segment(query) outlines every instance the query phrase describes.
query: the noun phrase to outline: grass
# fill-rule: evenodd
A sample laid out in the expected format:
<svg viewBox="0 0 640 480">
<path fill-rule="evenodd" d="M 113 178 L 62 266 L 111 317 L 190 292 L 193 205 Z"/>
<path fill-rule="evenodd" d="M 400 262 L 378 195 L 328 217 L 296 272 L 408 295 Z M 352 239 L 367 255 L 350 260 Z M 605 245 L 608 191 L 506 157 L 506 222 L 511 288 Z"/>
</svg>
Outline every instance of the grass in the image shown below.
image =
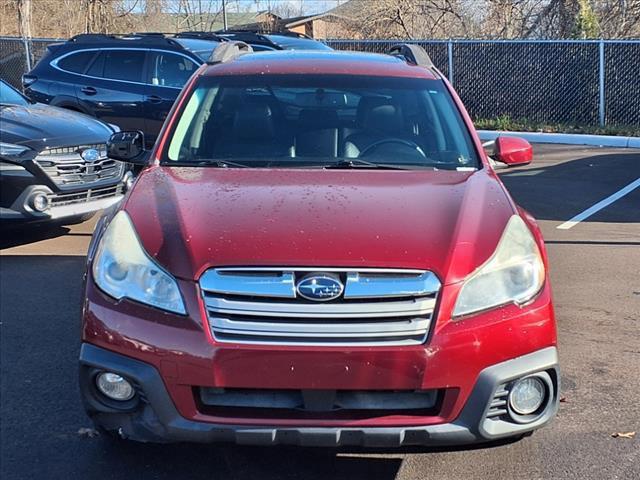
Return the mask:
<svg viewBox="0 0 640 480">
<path fill-rule="evenodd" d="M 566 123 L 544 123 L 534 122 L 524 119 L 513 119 L 507 115 L 503 115 L 493 118 L 487 119 L 485 118 L 475 119 L 474 123 L 477 129 L 484 130 L 523 131 L 529 132 L 562 133 L 593 134 L 602 135 L 627 136 L 635 136 L 640 137 L 640 125 L 614 125 L 601 127 L 597 126 L 589 125 Z"/>
</svg>

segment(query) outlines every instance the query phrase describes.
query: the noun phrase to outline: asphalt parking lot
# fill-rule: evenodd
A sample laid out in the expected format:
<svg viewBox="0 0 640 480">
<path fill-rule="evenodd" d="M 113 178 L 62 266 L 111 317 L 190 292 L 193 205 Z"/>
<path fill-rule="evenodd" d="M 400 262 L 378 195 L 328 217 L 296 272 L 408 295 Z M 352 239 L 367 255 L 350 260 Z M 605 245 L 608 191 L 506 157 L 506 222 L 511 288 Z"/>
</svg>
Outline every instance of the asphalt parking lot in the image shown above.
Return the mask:
<svg viewBox="0 0 640 480">
<path fill-rule="evenodd" d="M 485 449 L 380 451 L 242 447 L 225 445 L 147 445 L 93 438 L 77 433 L 91 425 L 82 410 L 76 382 L 82 273 L 85 253 L 95 220 L 76 226 L 0 233 L 0 268 L 1 442 L 0 475 L 4 480 L 36 478 L 123 479 L 351 479 L 513 478 L 640 479 L 640 236 L 640 186 L 574 225 L 566 222 L 640 178 L 640 151 L 537 146 L 535 162 L 527 168 L 501 171 L 502 178 L 516 200 L 539 220 L 548 246 L 558 320 L 562 375 L 562 401 L 558 417 L 551 425 L 522 440 Z M 637 431 L 635 438 L 612 438 L 612 433 Z"/>
</svg>

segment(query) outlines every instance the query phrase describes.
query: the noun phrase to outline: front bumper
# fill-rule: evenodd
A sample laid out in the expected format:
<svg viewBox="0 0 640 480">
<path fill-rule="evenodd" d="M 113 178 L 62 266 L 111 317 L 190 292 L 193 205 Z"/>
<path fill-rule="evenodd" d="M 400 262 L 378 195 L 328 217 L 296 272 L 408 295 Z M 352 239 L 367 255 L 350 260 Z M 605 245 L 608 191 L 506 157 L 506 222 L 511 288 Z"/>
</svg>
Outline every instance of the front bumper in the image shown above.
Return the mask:
<svg viewBox="0 0 640 480">
<path fill-rule="evenodd" d="M 414 445 L 429 446 L 449 446 L 488 442 L 527 433 L 543 426 L 553 418 L 558 408 L 559 375 L 557 349 L 550 347 L 493 365 L 482 370 L 460 414 L 452 422 L 421 426 L 367 427 L 357 426 L 312 426 L 244 425 L 220 424 L 190 420 L 179 414 L 158 371 L 151 365 L 84 342 L 80 356 L 80 383 L 86 410 L 97 424 L 108 430 L 119 432 L 121 436 L 139 441 L 160 442 L 184 441 L 195 442 L 232 442 L 240 444 L 263 445 L 288 444 L 307 446 L 335 447 L 340 446 L 397 447 Z M 544 409 L 534 422 L 523 424 L 490 417 L 489 412 L 494 397 L 499 388 L 513 380 L 536 372 L 547 372 L 553 380 L 553 388 Z M 94 385 L 93 376 L 97 370 L 106 370 L 118 373 L 132 381 L 138 392 L 138 402 L 124 411 L 102 400 Z"/>
<path fill-rule="evenodd" d="M 108 208 L 122 200 L 124 196 L 124 184 L 114 184 L 95 190 L 82 190 L 66 193 L 66 197 L 73 197 L 73 201 L 63 201 L 58 204 L 56 200 L 65 198 L 65 195 L 56 195 L 48 187 L 41 185 L 33 185 L 26 188 L 15 200 L 9 208 L 0 208 L 0 219 L 13 222 L 36 222 L 59 221 L 92 213 Z M 52 202 L 50 208 L 43 212 L 36 211 L 29 205 L 29 198 L 36 193 L 41 193 L 47 196 Z M 94 195 L 95 191 L 99 195 Z"/>
</svg>

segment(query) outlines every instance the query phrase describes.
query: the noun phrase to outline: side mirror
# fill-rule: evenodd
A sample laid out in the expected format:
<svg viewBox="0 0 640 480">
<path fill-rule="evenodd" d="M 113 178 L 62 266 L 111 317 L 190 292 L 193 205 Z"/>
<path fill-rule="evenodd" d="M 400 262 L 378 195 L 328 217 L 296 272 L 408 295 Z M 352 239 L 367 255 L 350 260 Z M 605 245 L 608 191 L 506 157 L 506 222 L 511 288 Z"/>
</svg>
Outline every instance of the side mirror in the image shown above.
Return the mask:
<svg viewBox="0 0 640 480">
<path fill-rule="evenodd" d="M 145 147 L 145 143 L 144 134 L 139 131 L 123 131 L 112 134 L 107 143 L 107 156 L 113 159 L 135 164 L 146 165 L 148 157 Z"/>
<path fill-rule="evenodd" d="M 493 156 L 496 161 L 501 162 L 509 166 L 522 166 L 531 163 L 533 158 L 533 149 L 530 143 L 522 138 L 501 136 L 495 139 L 495 147 Z"/>
</svg>

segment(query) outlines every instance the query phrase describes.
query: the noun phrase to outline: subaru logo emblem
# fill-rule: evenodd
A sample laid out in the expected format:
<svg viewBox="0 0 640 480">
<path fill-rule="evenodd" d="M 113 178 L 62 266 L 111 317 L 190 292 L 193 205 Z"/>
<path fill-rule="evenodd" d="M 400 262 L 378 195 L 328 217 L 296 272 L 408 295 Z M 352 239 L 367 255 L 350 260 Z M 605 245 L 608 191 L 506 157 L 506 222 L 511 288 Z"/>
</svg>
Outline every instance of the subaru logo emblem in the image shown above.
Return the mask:
<svg viewBox="0 0 640 480">
<path fill-rule="evenodd" d="M 91 148 L 87 149 L 86 149 L 81 152 L 81 158 L 87 162 L 94 162 L 98 160 L 100 156 L 98 150 Z"/>
<path fill-rule="evenodd" d="M 301 279 L 297 284 L 296 289 L 299 295 L 305 299 L 317 301 L 328 301 L 338 298 L 343 292 L 343 285 L 339 278 L 325 274 L 311 274 Z"/>
</svg>

